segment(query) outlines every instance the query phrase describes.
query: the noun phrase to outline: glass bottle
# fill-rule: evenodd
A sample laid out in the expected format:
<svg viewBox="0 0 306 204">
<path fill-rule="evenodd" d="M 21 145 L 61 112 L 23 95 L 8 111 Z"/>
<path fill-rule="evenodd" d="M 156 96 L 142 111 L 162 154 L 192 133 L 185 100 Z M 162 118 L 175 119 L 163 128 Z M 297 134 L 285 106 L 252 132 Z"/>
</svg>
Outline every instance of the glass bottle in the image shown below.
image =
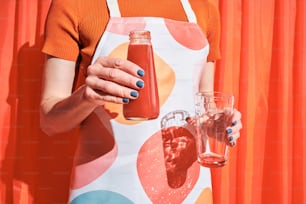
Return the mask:
<svg viewBox="0 0 306 204">
<path fill-rule="evenodd" d="M 145 74 L 142 78 L 144 82 L 144 87 L 139 90 L 139 98 L 132 100 L 128 103 L 123 105 L 123 114 L 126 119 L 131 120 L 148 120 L 157 118 L 159 115 L 159 99 L 155 68 L 153 54 L 153 50 L 151 42 L 151 37 L 150 32 L 145 30 L 139 31 L 133 31 L 129 33 L 130 40 L 129 44 L 128 49 L 127 59 L 133 62 L 138 65 L 144 70 Z"/>
</svg>

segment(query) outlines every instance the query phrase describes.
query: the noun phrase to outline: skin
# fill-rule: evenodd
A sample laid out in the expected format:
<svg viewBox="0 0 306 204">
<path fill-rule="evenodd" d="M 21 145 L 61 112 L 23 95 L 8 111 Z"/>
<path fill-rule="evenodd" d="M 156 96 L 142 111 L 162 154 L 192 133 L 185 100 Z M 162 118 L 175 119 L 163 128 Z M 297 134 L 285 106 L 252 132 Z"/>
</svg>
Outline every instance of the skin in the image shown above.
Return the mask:
<svg viewBox="0 0 306 204">
<path fill-rule="evenodd" d="M 72 93 L 72 88 L 75 75 L 75 62 L 57 58 L 51 56 L 47 56 L 44 72 L 41 105 L 41 129 L 48 135 L 53 135 L 71 130 L 79 125 L 99 106 L 106 102 L 123 103 L 123 98 L 127 98 L 131 100 L 136 99 L 130 95 L 131 91 L 138 91 L 140 88 L 136 86 L 137 81 L 143 81 L 137 74 L 137 70 L 143 70 L 139 66 L 127 60 L 114 58 L 102 57 L 98 58 L 95 63 L 88 67 L 86 80 L 84 84 Z M 208 62 L 202 74 L 199 87 L 199 91 L 210 91 L 214 90 L 214 63 Z M 228 137 L 233 139 L 229 143 L 233 146 L 240 135 L 239 131 L 242 127 L 241 122 L 241 113 L 235 110 L 232 121 L 236 121 L 236 125 L 227 128 L 232 128 L 232 132 Z"/>
</svg>

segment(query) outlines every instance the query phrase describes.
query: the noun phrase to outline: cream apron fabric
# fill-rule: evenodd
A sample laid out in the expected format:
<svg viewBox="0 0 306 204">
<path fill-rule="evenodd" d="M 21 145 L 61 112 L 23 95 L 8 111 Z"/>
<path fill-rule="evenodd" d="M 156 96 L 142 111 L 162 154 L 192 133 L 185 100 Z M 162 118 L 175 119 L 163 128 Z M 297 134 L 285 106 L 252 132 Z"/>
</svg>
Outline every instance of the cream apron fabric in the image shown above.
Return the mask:
<svg viewBox="0 0 306 204">
<path fill-rule="evenodd" d="M 138 122 L 127 121 L 122 118 L 122 105 L 114 104 L 105 104 L 104 108 L 98 108 L 87 121 L 98 121 L 91 125 L 84 123 L 83 126 L 89 126 L 81 131 L 79 149 L 76 156 L 80 160 L 95 151 L 99 152 L 108 141 L 112 148 L 102 156 L 98 154 L 91 159 L 76 163 L 72 180 L 70 199 L 70 203 L 142 203 L 195 203 L 196 201 L 208 199 L 211 195 L 211 182 L 209 169 L 201 167 L 188 157 L 188 152 L 196 150 L 184 150 L 178 161 L 185 170 L 185 175 L 174 173 L 172 178 L 173 185 L 169 187 L 169 180 L 167 176 L 160 123 L 163 116 L 172 111 L 183 110 L 187 111 L 190 115 L 194 115 L 194 94 L 197 90 L 200 72 L 204 67 L 209 50 L 209 46 L 206 37 L 196 23 L 196 17 L 188 1 L 180 0 L 189 22 L 182 22 L 168 19 L 152 17 L 121 17 L 117 1 L 113 0 L 107 1 L 111 17 L 95 52 L 92 63 L 100 56 L 106 56 L 126 58 L 127 48 L 129 39 L 128 35 L 131 30 L 138 30 L 142 29 L 149 30 L 151 33 L 160 99 L 160 116 L 154 120 Z M 99 127 L 103 127 L 103 131 L 99 132 Z M 106 143 L 105 134 L 108 139 Z"/>
</svg>

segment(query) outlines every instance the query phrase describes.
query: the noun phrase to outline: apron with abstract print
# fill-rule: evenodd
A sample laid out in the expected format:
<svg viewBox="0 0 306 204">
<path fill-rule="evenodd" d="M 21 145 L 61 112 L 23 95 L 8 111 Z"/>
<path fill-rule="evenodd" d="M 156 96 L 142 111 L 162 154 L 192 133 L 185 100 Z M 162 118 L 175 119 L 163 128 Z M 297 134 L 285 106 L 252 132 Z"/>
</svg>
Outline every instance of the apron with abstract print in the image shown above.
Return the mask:
<svg viewBox="0 0 306 204">
<path fill-rule="evenodd" d="M 195 138 L 184 135 L 184 139 L 171 138 L 171 146 L 164 144 L 161 128 L 161 119 L 170 112 L 175 114 L 183 110 L 194 116 L 194 94 L 198 89 L 200 74 L 205 65 L 209 49 L 207 38 L 200 28 L 196 23 L 196 18 L 188 0 L 180 0 L 189 22 L 185 22 L 155 17 L 121 17 L 117 0 L 108 0 L 107 2 L 110 13 L 110 19 L 96 49 L 92 62 L 100 56 L 107 56 L 119 58 L 126 58 L 129 39 L 129 32 L 133 30 L 149 30 L 151 34 L 158 85 L 160 106 L 160 115 L 157 119 L 146 121 L 129 121 L 124 119 L 122 112 L 122 105 L 106 103 L 103 108 L 97 108 L 91 116 L 82 124 L 79 148 L 76 156 L 78 161 L 75 165 L 72 180 L 70 198 L 70 203 L 74 204 L 85 203 L 168 203 L 210 203 L 212 198 L 210 170 L 202 167 L 196 162 L 195 154 L 196 150 Z"/>
</svg>

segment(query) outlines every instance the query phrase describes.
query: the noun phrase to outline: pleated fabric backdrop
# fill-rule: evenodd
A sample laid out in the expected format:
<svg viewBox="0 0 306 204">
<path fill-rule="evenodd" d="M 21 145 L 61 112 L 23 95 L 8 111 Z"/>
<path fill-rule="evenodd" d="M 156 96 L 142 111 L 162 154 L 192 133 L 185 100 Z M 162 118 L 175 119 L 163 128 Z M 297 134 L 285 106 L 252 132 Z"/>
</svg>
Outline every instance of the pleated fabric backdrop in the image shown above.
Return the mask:
<svg viewBox="0 0 306 204">
<path fill-rule="evenodd" d="M 215 85 L 217 90 L 232 91 L 236 98 L 236 108 L 242 112 L 243 129 L 237 146 L 231 149 L 228 166 L 218 169 L 213 169 L 213 189 L 215 203 L 242 203 L 264 203 L 271 204 L 306 203 L 306 147 L 306 109 L 306 31 L 306 0 L 219 0 L 222 30 L 221 48 L 222 58 L 217 64 Z M 41 79 L 44 57 L 40 51 L 43 38 L 44 23 L 50 2 L 50 0 L 1 0 L 0 12 L 0 118 L 0 203 L 30 204 L 35 203 L 65 203 L 67 199 L 71 165 L 76 143 L 75 133 L 53 137 L 46 137 L 39 129 L 39 106 Z"/>
</svg>

